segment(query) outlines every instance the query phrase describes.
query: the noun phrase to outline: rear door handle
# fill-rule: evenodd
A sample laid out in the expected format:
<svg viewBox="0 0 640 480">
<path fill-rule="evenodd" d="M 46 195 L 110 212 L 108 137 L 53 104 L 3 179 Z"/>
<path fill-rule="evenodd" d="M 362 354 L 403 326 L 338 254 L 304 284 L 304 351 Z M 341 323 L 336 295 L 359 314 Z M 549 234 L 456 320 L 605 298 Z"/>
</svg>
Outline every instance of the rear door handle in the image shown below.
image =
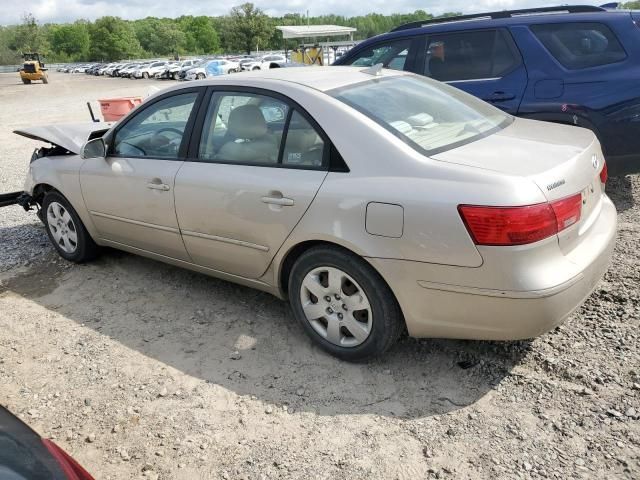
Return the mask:
<svg viewBox="0 0 640 480">
<path fill-rule="evenodd" d="M 264 196 L 260 199 L 263 203 L 276 205 L 283 206 L 294 206 L 294 200 L 290 198 L 284 197 L 282 193 L 278 191 L 270 191 L 268 196 Z"/>
<path fill-rule="evenodd" d="M 498 102 L 512 100 L 516 98 L 517 97 L 513 94 L 500 91 L 492 93 L 489 97 L 488 97 L 484 99 L 485 101 L 492 102 Z"/>
<path fill-rule="evenodd" d="M 170 186 L 166 184 L 163 183 L 161 179 L 157 178 L 155 178 L 146 184 L 147 188 L 155 190 L 165 191 L 169 191 L 170 190 Z"/>
</svg>

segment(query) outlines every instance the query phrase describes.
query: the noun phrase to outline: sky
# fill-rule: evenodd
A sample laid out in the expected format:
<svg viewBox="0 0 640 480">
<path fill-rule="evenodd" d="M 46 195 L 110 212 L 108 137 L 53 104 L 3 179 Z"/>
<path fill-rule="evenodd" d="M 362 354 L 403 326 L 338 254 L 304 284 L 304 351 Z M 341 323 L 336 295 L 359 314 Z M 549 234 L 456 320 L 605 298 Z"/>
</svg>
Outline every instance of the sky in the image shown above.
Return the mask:
<svg viewBox="0 0 640 480">
<path fill-rule="evenodd" d="M 232 6 L 241 4 L 245 0 L 39 0 L 0 0 L 0 25 L 20 23 L 23 13 L 33 13 L 40 23 L 57 22 L 71 22 L 80 18 L 92 20 L 107 15 L 119 16 L 126 19 L 137 19 L 149 16 L 164 17 L 177 17 L 181 15 L 205 15 L 214 16 L 226 14 Z M 253 0 L 254 4 L 270 15 L 277 16 L 287 13 L 305 13 L 308 7 L 311 16 L 333 13 L 348 16 L 362 15 L 373 12 L 383 14 L 412 12 L 420 8 L 437 15 L 447 11 L 460 11 L 466 13 L 544 6 L 555 4 L 542 0 L 449 0 L 324 0 L 320 1 L 300 0 Z M 580 0 L 579 4 L 600 4 L 606 1 Z"/>
</svg>

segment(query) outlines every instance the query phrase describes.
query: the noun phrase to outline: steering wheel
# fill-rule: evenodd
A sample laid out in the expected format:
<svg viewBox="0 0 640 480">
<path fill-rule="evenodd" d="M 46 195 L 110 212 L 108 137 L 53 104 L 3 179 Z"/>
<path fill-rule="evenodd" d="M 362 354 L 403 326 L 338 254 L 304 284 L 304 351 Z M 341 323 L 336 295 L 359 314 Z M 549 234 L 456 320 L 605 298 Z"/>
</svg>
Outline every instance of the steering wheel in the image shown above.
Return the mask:
<svg viewBox="0 0 640 480">
<path fill-rule="evenodd" d="M 145 156 L 147 155 L 146 151 L 142 148 L 132 143 L 123 140 L 123 141 L 119 142 L 122 144 L 125 144 L 134 148 L 135 149 L 140 151 Z"/>
<path fill-rule="evenodd" d="M 178 129 L 170 127 L 165 127 L 154 132 L 148 143 L 154 150 L 163 151 L 165 150 L 172 154 L 177 153 L 182 138 L 183 132 Z M 177 139 L 172 140 L 167 136 L 162 133 L 169 132 L 177 136 Z"/>
<path fill-rule="evenodd" d="M 163 132 L 165 132 L 165 131 L 174 133 L 182 137 L 183 133 L 183 132 L 176 128 L 170 127 L 164 127 L 155 132 L 154 131 L 154 136 L 159 135 Z"/>
</svg>

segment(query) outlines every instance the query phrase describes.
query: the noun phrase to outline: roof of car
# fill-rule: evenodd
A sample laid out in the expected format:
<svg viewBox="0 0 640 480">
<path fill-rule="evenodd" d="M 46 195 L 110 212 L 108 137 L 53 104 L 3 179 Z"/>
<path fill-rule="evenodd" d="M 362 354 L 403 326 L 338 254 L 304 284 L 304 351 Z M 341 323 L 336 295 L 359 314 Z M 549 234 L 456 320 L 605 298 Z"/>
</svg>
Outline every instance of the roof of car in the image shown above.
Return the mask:
<svg viewBox="0 0 640 480">
<path fill-rule="evenodd" d="M 374 77 L 371 73 L 367 73 L 368 68 L 364 67 L 302 66 L 298 68 L 276 68 L 259 71 L 237 73 L 233 75 L 209 80 L 202 82 L 213 84 L 228 83 L 242 86 L 242 79 L 250 79 L 254 82 L 261 79 L 297 83 L 321 91 L 325 91 L 372 79 Z M 407 75 L 406 72 L 384 69 L 382 75 L 384 77 Z"/>
<path fill-rule="evenodd" d="M 544 23 L 565 23 L 571 21 L 594 22 L 601 21 L 611 16 L 624 15 L 629 15 L 629 10 L 612 10 L 595 7 L 585 8 L 581 11 L 578 6 L 576 11 L 568 11 L 569 7 L 559 7 L 544 9 L 534 9 L 506 12 L 514 15 L 497 15 L 493 13 L 480 13 L 472 15 L 434 19 L 414 22 L 400 26 L 388 32 L 370 38 L 359 43 L 353 50 L 354 52 L 376 42 L 427 33 L 437 33 L 488 28 L 507 27 L 517 25 L 526 25 Z"/>
</svg>

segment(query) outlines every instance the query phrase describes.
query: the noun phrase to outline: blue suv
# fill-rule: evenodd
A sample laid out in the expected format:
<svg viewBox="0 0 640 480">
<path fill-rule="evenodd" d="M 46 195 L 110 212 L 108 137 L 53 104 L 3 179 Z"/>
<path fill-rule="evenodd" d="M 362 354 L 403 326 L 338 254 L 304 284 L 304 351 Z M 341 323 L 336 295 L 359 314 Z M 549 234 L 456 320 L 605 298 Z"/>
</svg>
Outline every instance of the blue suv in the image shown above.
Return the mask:
<svg viewBox="0 0 640 480">
<path fill-rule="evenodd" d="M 586 127 L 594 131 L 600 140 L 608 162 L 609 171 L 616 174 L 640 170 L 640 11 L 611 10 L 590 6 L 564 6 L 537 9 L 517 10 L 429 20 L 403 25 L 390 32 L 363 41 L 334 63 L 338 65 L 368 66 L 381 63 L 388 68 L 410 71 L 448 83 L 480 98 L 512 114 L 523 117 Z"/>
</svg>

